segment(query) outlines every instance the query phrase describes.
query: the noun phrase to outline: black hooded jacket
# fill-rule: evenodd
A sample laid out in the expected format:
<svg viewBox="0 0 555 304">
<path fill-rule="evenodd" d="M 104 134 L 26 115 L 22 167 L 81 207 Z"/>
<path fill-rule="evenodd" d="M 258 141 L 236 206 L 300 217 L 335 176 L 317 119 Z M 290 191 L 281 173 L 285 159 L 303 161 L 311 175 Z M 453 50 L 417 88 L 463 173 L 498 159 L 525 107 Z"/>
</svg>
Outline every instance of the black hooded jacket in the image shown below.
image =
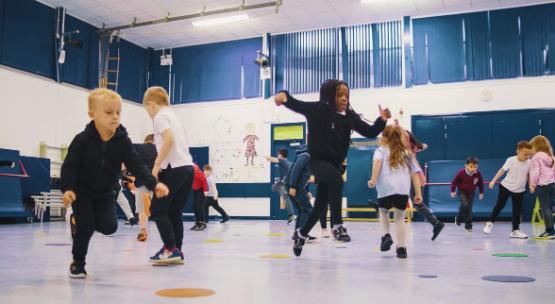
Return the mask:
<svg viewBox="0 0 555 304">
<path fill-rule="evenodd" d="M 61 169 L 61 188 L 62 192 L 71 190 L 77 193 L 83 192 L 91 194 L 108 194 L 112 192 L 120 174 L 122 162 L 139 179 L 144 182 L 146 186 L 149 190 L 153 190 L 157 182 L 140 158 L 135 149 L 131 141 L 125 128 L 121 124 L 117 129 L 115 135 L 108 141 L 103 141 L 95 127 L 93 120 L 86 126 L 85 130 L 75 136 L 69 147 L 68 152 Z"/>
<path fill-rule="evenodd" d="M 349 107 L 346 111 L 346 115 L 342 115 L 337 112 L 335 102 L 338 88 L 342 84 L 347 85 L 343 82 L 338 80 L 327 80 L 322 86 L 320 90 L 320 102 L 303 102 L 292 97 L 287 91 L 283 91 L 287 97 L 287 101 L 284 105 L 288 108 L 296 112 L 305 116 L 308 124 L 308 151 L 312 158 L 329 162 L 333 165 L 339 167 L 341 163 L 345 160 L 349 146 L 351 141 L 350 137 L 353 130 L 363 136 L 369 138 L 373 138 L 380 134 L 385 127 L 387 122 L 378 117 L 372 126 L 362 120 L 360 116 Z"/>
</svg>

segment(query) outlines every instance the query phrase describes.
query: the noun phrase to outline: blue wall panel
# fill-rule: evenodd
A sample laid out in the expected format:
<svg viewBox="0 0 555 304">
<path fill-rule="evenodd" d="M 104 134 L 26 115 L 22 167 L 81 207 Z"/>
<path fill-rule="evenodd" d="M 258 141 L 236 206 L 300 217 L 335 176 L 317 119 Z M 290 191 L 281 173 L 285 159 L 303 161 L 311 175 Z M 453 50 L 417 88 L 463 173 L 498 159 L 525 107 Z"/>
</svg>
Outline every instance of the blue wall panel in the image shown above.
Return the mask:
<svg viewBox="0 0 555 304">
<path fill-rule="evenodd" d="M 490 116 L 466 115 L 454 117 L 445 117 L 446 125 L 445 154 L 445 159 L 464 159 L 469 156 L 473 155 L 479 158 L 490 158 L 492 154 L 492 148 L 491 143 L 492 141 Z"/>
<path fill-rule="evenodd" d="M 19 1 L 6 1 L 2 37 L 2 52 L 1 63 L 12 67 L 43 76 L 49 77 L 53 77 L 55 72 L 54 38 L 55 28 L 55 10 L 35 1 L 29 0 L 21 0 Z"/>
</svg>

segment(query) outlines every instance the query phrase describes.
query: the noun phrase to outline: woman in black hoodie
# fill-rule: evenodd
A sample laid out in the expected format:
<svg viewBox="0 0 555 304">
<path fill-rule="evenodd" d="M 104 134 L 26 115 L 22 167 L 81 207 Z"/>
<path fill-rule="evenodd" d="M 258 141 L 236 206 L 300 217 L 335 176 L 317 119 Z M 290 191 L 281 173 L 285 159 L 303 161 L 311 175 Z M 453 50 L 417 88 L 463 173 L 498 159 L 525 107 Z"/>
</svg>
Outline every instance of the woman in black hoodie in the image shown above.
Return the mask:
<svg viewBox="0 0 555 304">
<path fill-rule="evenodd" d="M 295 232 L 293 236 L 294 244 L 294 252 L 296 256 L 300 256 L 305 239 L 312 228 L 316 223 L 328 202 L 330 206 L 333 235 L 336 240 L 342 242 L 349 242 L 350 238 L 343 224 L 341 213 L 342 192 L 343 184 L 341 164 L 345 160 L 351 140 L 351 134 L 353 130 L 366 137 L 373 138 L 380 134 L 385 127 L 387 121 L 391 116 L 389 110 L 380 108 L 380 115 L 372 125 L 367 124 L 352 108 L 349 103 L 349 88 L 345 82 L 337 80 L 327 80 L 321 85 L 319 102 L 303 102 L 294 98 L 286 91 L 279 92 L 275 97 L 275 103 L 279 106 L 283 104 L 288 108 L 306 117 L 309 137 L 308 146 L 308 151 L 311 156 L 310 170 L 315 177 L 315 183 L 318 183 L 315 205 L 305 225 Z"/>
</svg>

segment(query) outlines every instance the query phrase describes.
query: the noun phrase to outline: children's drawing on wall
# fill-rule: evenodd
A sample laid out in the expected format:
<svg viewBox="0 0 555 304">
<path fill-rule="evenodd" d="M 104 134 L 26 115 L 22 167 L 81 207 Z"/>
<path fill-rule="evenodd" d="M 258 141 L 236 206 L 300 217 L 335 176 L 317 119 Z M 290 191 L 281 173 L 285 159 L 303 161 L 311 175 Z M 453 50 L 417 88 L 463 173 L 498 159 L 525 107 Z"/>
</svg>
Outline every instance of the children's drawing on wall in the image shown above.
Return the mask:
<svg viewBox="0 0 555 304">
<path fill-rule="evenodd" d="M 230 122 L 238 120 L 233 117 L 229 117 L 219 116 L 212 124 L 213 139 L 210 143 L 210 163 L 213 164 L 215 178 L 220 183 L 237 183 L 260 182 L 268 182 L 270 178 L 270 169 L 264 160 L 257 156 L 261 153 L 269 153 L 269 141 L 263 137 L 259 137 L 260 134 L 269 133 L 269 127 L 262 124 L 258 125 L 252 122 L 248 122 L 242 127 L 235 126 Z"/>
<path fill-rule="evenodd" d="M 243 140 L 243 143 L 246 143 L 246 148 L 245 152 L 246 162 L 245 166 L 249 166 L 249 158 L 250 160 L 250 165 L 254 167 L 254 159 L 257 155 L 256 147 L 256 143 L 259 139 L 256 133 L 255 125 L 252 123 L 248 123 L 246 126 L 246 135 Z"/>
</svg>

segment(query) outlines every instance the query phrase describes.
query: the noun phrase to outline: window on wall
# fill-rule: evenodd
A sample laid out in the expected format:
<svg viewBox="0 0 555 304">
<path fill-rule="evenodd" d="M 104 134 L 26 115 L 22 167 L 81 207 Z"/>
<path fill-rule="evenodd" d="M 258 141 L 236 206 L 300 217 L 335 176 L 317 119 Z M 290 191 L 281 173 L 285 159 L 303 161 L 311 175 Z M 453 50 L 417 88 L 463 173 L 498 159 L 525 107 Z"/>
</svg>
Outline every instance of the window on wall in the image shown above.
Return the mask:
<svg viewBox="0 0 555 304">
<path fill-rule="evenodd" d="M 402 82 L 402 30 L 400 21 L 394 21 L 374 24 L 353 26 L 345 28 L 344 43 L 347 54 L 343 58 L 347 61 L 344 65 L 343 76 L 345 80 L 349 83 L 351 88 L 365 88 L 376 87 L 399 86 Z"/>
<path fill-rule="evenodd" d="M 414 73 L 413 84 L 438 83 L 469 80 L 496 79 L 555 74 L 554 52 L 555 46 L 555 4 L 533 6 L 466 14 L 415 19 L 412 20 L 413 32 L 413 51 L 412 66 Z"/>
<path fill-rule="evenodd" d="M 274 92 L 284 89 L 288 90 L 292 93 L 306 93 L 319 91 L 320 85 L 327 79 L 338 78 L 339 29 L 325 29 L 312 31 L 277 35 L 271 37 L 272 57 L 272 64 L 274 84 Z"/>
</svg>

